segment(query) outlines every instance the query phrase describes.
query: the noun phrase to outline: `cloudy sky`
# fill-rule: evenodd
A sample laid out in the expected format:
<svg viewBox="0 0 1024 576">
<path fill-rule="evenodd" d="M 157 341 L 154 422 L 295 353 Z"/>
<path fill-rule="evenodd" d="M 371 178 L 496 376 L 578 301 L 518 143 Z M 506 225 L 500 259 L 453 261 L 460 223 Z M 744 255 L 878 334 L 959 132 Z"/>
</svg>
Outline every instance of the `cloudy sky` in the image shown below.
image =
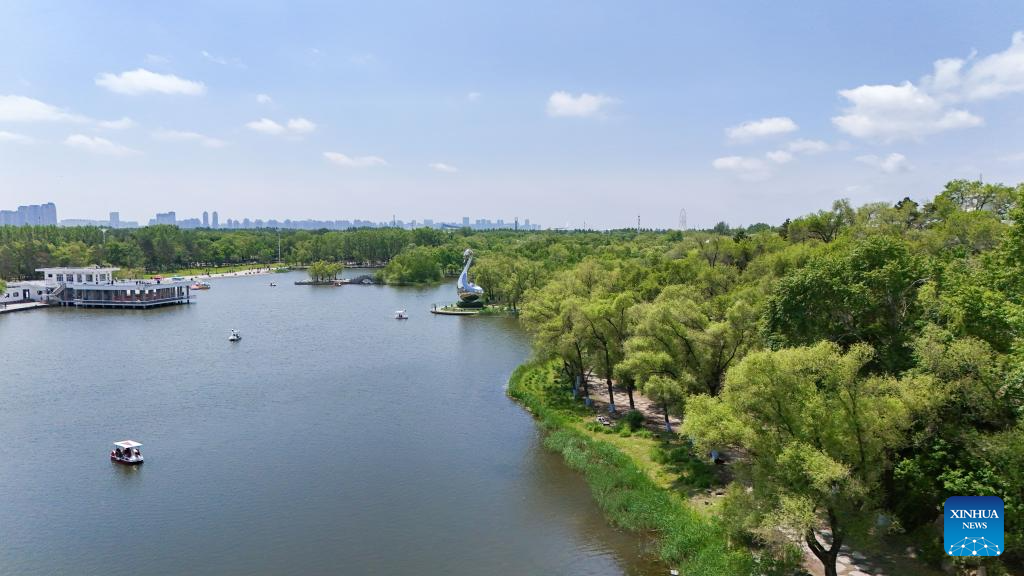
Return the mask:
<svg viewBox="0 0 1024 576">
<path fill-rule="evenodd" d="M 691 226 L 780 221 L 846 197 L 857 203 L 934 195 L 949 178 L 974 178 L 1011 183 L 1024 181 L 1024 7 L 1020 2 L 531 2 L 163 2 L 118 1 L 44 2 L 10 0 L 0 4 L 0 208 L 54 200 L 61 218 L 101 218 L 118 209 L 124 219 L 148 220 L 156 211 L 176 210 L 181 218 L 217 209 L 223 218 L 420 219 L 526 217 L 549 226 L 617 227 L 634 225 L 638 213 L 645 226 L 674 227 L 682 207 Z"/>
</svg>

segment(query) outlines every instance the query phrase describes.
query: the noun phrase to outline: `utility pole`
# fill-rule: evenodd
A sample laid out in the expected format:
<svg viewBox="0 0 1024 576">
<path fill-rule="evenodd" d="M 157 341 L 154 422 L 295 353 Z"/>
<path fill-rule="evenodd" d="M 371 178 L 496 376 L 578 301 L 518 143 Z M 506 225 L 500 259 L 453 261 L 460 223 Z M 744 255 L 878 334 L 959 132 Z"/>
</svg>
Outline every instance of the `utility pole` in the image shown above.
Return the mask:
<svg viewBox="0 0 1024 576">
<path fill-rule="evenodd" d="M 637 220 L 637 233 L 639 234 L 641 229 L 640 220 L 640 216 L 638 213 Z"/>
</svg>

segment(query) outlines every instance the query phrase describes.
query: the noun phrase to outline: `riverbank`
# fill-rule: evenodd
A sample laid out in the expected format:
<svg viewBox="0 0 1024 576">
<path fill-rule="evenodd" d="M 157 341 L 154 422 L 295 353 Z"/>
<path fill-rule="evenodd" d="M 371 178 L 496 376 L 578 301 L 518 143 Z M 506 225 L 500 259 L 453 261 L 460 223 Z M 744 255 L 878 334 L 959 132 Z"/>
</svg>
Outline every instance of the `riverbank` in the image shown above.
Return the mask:
<svg viewBox="0 0 1024 576">
<path fill-rule="evenodd" d="M 635 432 L 621 425 L 616 434 L 608 434 L 608 427 L 595 421 L 595 412 L 573 399 L 571 391 L 558 377 L 557 369 L 554 363 L 528 363 L 519 367 L 509 380 L 508 394 L 526 407 L 535 416 L 546 435 L 544 443 L 547 448 L 560 454 L 569 466 L 583 474 L 595 499 L 612 525 L 656 540 L 660 559 L 687 576 L 723 576 L 752 574 L 756 561 L 746 549 L 730 545 L 728 532 L 718 520 L 699 511 L 672 488 L 668 473 L 655 474 L 659 458 L 671 466 L 677 462 L 682 442 L 673 435 L 642 429 Z M 698 474 L 677 475 L 676 482 Z"/>
</svg>

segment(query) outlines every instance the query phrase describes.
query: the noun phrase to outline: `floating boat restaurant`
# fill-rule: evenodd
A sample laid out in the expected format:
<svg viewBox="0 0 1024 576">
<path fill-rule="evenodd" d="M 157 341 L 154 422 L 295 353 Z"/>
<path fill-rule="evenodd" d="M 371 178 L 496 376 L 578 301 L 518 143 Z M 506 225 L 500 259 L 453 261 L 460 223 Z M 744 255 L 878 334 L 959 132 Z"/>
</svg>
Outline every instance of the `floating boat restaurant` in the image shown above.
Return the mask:
<svg viewBox="0 0 1024 576">
<path fill-rule="evenodd" d="M 185 280 L 165 280 L 158 277 L 151 280 L 114 280 L 114 274 L 119 268 L 102 268 L 98 267 L 78 268 L 40 268 L 36 272 L 42 272 L 44 289 L 41 300 L 52 305 L 92 308 L 139 308 L 143 309 L 167 305 L 186 304 L 190 302 L 190 283 Z"/>
</svg>

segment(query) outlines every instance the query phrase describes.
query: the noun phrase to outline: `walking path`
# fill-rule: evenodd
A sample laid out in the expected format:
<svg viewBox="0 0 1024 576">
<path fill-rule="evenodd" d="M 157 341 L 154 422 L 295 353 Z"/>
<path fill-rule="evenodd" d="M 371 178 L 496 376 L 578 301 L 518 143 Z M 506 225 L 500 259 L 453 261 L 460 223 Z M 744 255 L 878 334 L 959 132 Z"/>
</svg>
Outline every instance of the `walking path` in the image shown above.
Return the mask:
<svg viewBox="0 0 1024 576">
<path fill-rule="evenodd" d="M 864 554 L 843 544 L 837 563 L 837 572 L 839 576 L 884 576 L 896 574 L 920 576 L 941 575 L 941 573 L 925 566 L 917 559 L 913 550 L 900 551 L 891 546 L 874 553 L 870 559 Z M 664 431 L 664 420 L 661 406 L 640 394 L 638 390 L 633 392 L 636 409 L 644 413 L 647 428 L 656 431 Z M 608 395 L 606 382 L 602 379 L 591 376 L 588 380 L 590 396 L 597 415 L 608 413 Z M 803 567 L 811 576 L 824 576 L 821 564 L 806 545 L 801 542 L 804 553 Z M 617 384 L 613 386 L 613 395 L 617 413 L 615 417 L 622 417 L 629 409 L 628 397 L 624 388 L 620 388 Z M 701 495 L 696 496 L 697 501 L 707 504 L 725 493 L 719 485 Z M 670 422 L 674 432 L 678 432 L 681 422 L 676 416 L 670 414 Z"/>
</svg>

